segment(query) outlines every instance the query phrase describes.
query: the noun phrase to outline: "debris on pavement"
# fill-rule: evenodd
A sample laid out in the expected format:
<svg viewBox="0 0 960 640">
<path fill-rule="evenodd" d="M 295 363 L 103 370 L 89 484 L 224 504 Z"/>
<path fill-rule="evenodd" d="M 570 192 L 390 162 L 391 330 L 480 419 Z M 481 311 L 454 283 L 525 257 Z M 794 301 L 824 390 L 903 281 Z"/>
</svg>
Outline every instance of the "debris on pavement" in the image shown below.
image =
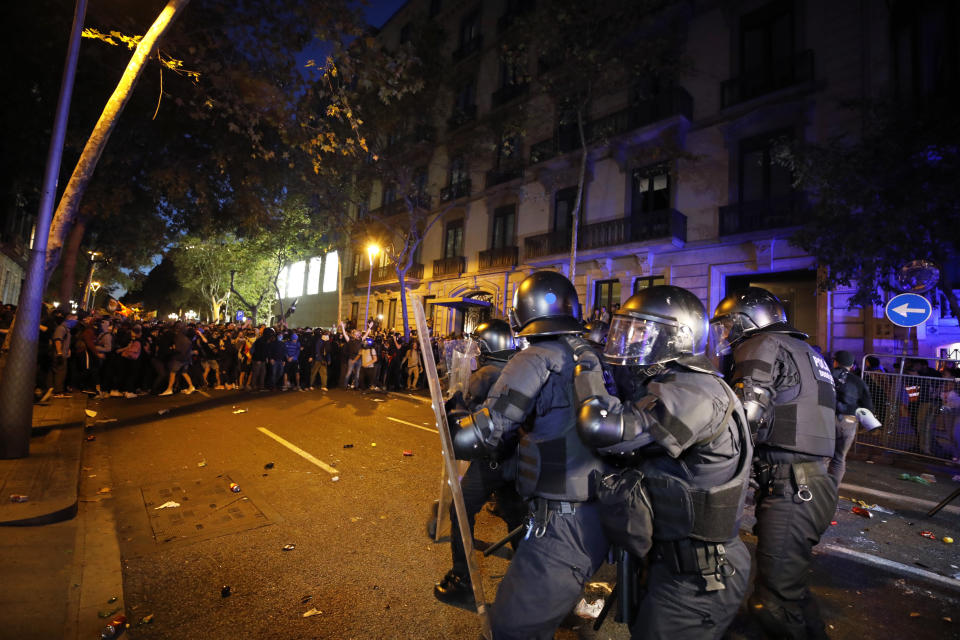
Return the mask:
<svg viewBox="0 0 960 640">
<path fill-rule="evenodd" d="M 937 539 L 935 535 L 930 531 L 922 531 L 921 530 L 920 535 L 924 537 L 932 540 L 936 540 Z"/>
<path fill-rule="evenodd" d="M 197 467 L 198 467 L 202 468 L 207 466 L 207 462 L 206 459 L 204 459 L 197 463 Z"/>
<path fill-rule="evenodd" d="M 224 585 L 221 589 L 221 598 L 225 598 L 230 596 L 232 591 L 230 586 L 228 585 Z"/>
<path fill-rule="evenodd" d="M 869 519 L 873 517 L 873 513 L 865 508 L 857 506 L 851 507 L 851 512 L 862 517 Z"/>
<path fill-rule="evenodd" d="M 282 547 L 282 550 L 286 551 L 290 551 L 295 549 L 295 544 L 287 544 Z"/>
<path fill-rule="evenodd" d="M 231 412 L 234 414 L 240 414 L 247 413 L 248 411 L 248 409 L 236 409 Z"/>
<path fill-rule="evenodd" d="M 157 411 L 157 414 L 161 416 L 166 414 L 169 413 L 169 409 L 162 409 Z"/>
<path fill-rule="evenodd" d="M 402 455 L 406 457 L 410 457 L 414 455 L 414 454 L 412 450 L 403 450 Z"/>
<path fill-rule="evenodd" d="M 355 446 L 352 444 L 344 444 L 343 447 L 345 449 L 352 448 Z"/>
<path fill-rule="evenodd" d="M 838 521 L 834 520 L 829 523 L 832 525 L 837 525 L 838 523 Z"/>
<path fill-rule="evenodd" d="M 120 637 L 125 631 L 127 624 L 127 619 L 125 615 L 121 614 L 115 617 L 105 626 L 100 635 L 101 640 L 108 640 Z"/>
<path fill-rule="evenodd" d="M 11 502 L 20 503 L 26 502 L 29 500 L 29 496 L 24 494 L 10 494 L 9 498 Z"/>
<path fill-rule="evenodd" d="M 916 483 L 924 485 L 929 485 L 930 483 L 928 480 L 920 476 L 914 475 L 907 473 L 902 473 L 899 477 L 900 480 L 916 482 Z"/>
<path fill-rule="evenodd" d="M 868 510 L 873 512 L 880 513 L 888 515 L 895 515 L 895 512 L 891 510 L 876 504 L 871 506 L 867 507 Z"/>
<path fill-rule="evenodd" d="M 141 617 L 136 624 L 137 627 L 152 624 L 154 617 L 152 613 Z"/>
<path fill-rule="evenodd" d="M 378 445 L 374 442 L 372 442 L 371 445 L 372 447 L 376 447 Z"/>
<path fill-rule="evenodd" d="M 85 414 L 89 417 L 93 418 L 97 416 L 98 412 L 94 410 L 89 409 L 85 409 Z"/>
<path fill-rule="evenodd" d="M 305 604 L 312 600 L 313 596 L 311 595 L 304 595 L 301 599 L 301 604 Z"/>
<path fill-rule="evenodd" d="M 337 482 L 340 480 L 339 476 L 333 476 L 330 481 Z"/>
<path fill-rule="evenodd" d="M 86 441 L 90 442 L 96 440 L 96 436 L 91 434 L 86 437 Z"/>
<path fill-rule="evenodd" d="M 920 617 L 921 614 L 918 612 L 912 612 L 909 614 L 911 618 Z"/>
<path fill-rule="evenodd" d="M 173 501 L 167 501 L 154 509 L 157 510 L 168 508 L 176 508 L 181 506 L 180 503 Z"/>
<path fill-rule="evenodd" d="M 105 619 L 115 615 L 121 609 L 116 608 L 109 611 L 102 611 L 98 612 L 98 617 Z"/>
<path fill-rule="evenodd" d="M 229 485 L 229 487 L 230 491 L 234 493 L 239 493 L 241 490 L 240 486 L 236 483 L 232 481 Z"/>
<path fill-rule="evenodd" d="M 315 608 L 311 608 L 311 609 L 303 613 L 301 616 L 305 618 L 314 616 L 322 613 L 323 612 Z"/>
<path fill-rule="evenodd" d="M 97 494 L 106 494 L 111 493 L 111 488 L 109 487 L 103 487 L 97 491 Z"/>
<path fill-rule="evenodd" d="M 598 599 L 588 604 L 585 598 L 581 598 L 581 599 L 576 606 L 574 613 L 579 617 L 587 619 L 596 619 L 600 614 L 603 609 L 604 603 L 604 599 Z"/>
<path fill-rule="evenodd" d="M 951 544 L 955 541 L 952 537 L 946 536 L 942 538 L 942 541 L 947 544 Z"/>
<path fill-rule="evenodd" d="M 937 483 L 936 479 L 934 475 L 929 473 L 924 473 L 919 475 L 919 477 L 925 480 L 929 483 Z"/>
<path fill-rule="evenodd" d="M 109 604 L 111 604 L 117 601 L 119 597 L 115 596 L 110 597 L 107 602 Z"/>
<path fill-rule="evenodd" d="M 264 465 L 264 469 L 273 469 L 275 465 L 275 463 L 273 462 L 269 462 Z"/>
<path fill-rule="evenodd" d="M 351 517 L 350 520 L 353 524 L 354 523 L 362 519 L 362 517 L 356 516 L 355 517 Z"/>
<path fill-rule="evenodd" d="M 95 421 L 95 424 L 105 424 L 118 422 L 118 418 L 108 418 L 106 419 L 99 419 Z"/>
</svg>

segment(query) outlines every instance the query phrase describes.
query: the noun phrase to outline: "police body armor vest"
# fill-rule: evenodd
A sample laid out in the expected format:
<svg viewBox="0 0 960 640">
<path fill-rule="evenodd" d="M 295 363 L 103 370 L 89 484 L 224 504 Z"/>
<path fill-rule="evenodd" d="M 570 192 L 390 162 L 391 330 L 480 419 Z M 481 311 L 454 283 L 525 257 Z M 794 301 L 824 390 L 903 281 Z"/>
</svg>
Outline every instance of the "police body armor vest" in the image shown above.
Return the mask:
<svg viewBox="0 0 960 640">
<path fill-rule="evenodd" d="M 801 340 L 784 334 L 762 332 L 747 339 L 736 347 L 734 354 L 735 361 L 734 380 L 748 379 L 768 384 L 775 389 L 773 420 L 756 434 L 756 443 L 815 456 L 832 457 L 835 446 L 835 417 L 836 399 L 832 372 L 822 356 Z M 796 372 L 796 380 L 775 388 L 775 377 L 780 373 L 781 365 Z"/>
<path fill-rule="evenodd" d="M 662 455 L 644 460 L 639 466 L 644 476 L 643 485 L 650 499 L 654 517 L 653 539 L 662 542 L 676 541 L 688 538 L 709 542 L 724 542 L 738 535 L 751 470 L 752 448 L 749 427 L 739 402 L 727 385 L 717 380 L 727 396 L 727 411 L 717 432 L 697 442 L 678 458 Z M 711 477 L 727 471 L 729 479 L 719 484 L 708 483 L 702 479 L 705 470 L 692 460 L 700 447 L 706 445 L 728 432 L 739 441 L 739 455 L 735 455 L 732 443 L 724 469 L 710 469 Z M 703 385 L 705 394 L 712 390 Z"/>
<path fill-rule="evenodd" d="M 605 469 L 602 461 L 580 439 L 576 426 L 577 408 L 574 401 L 574 372 L 575 366 L 573 346 L 580 346 L 586 343 L 579 337 L 565 336 L 555 340 L 538 342 L 536 346 L 543 349 L 543 355 L 547 358 L 550 374 L 537 395 L 530 430 L 521 437 L 518 449 L 517 486 L 518 493 L 525 498 L 538 497 L 553 500 L 580 502 L 592 499 L 590 475 L 593 471 Z"/>
</svg>

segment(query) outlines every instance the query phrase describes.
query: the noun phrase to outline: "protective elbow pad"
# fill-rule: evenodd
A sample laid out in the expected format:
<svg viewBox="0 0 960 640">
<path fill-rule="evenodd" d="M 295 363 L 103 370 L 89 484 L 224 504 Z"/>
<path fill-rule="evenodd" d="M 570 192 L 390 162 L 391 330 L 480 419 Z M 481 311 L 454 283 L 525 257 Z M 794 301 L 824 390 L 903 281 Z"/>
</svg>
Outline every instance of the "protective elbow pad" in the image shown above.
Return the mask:
<svg viewBox="0 0 960 640">
<path fill-rule="evenodd" d="M 591 398 L 606 395 L 607 391 L 603 375 L 603 371 L 599 365 L 593 365 L 585 363 L 581 363 L 575 368 L 574 377 L 574 390 L 577 403 L 580 404 Z"/>
<path fill-rule="evenodd" d="M 769 426 L 773 405 L 771 393 L 761 387 L 745 385 L 741 383 L 736 388 L 737 394 L 740 398 L 743 406 L 745 416 L 751 428 L 754 433 L 763 428 Z"/>
<path fill-rule="evenodd" d="M 466 416 L 457 421 L 459 428 L 453 436 L 453 447 L 455 458 L 461 460 L 471 460 L 482 457 L 492 452 L 485 439 L 490 435 L 493 426 L 488 409 L 483 409 L 475 413 Z"/>
<path fill-rule="evenodd" d="M 599 398 L 593 397 L 584 402 L 579 408 L 577 424 L 578 433 L 582 441 L 589 446 L 596 448 L 607 447 L 621 442 L 623 438 L 623 426 L 622 413 L 610 414 Z"/>
</svg>

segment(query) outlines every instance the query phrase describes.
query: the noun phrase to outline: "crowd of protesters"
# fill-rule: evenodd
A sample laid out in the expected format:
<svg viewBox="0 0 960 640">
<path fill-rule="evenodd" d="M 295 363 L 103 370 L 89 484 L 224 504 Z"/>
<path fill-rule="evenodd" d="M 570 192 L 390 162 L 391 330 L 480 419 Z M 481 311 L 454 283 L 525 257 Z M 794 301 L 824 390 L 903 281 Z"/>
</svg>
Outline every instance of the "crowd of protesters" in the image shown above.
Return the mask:
<svg viewBox="0 0 960 640">
<path fill-rule="evenodd" d="M 140 322 L 118 316 L 88 315 L 45 310 L 41 323 L 37 379 L 37 398 L 83 393 L 105 397 L 135 398 L 147 394 L 166 396 L 178 393 L 190 394 L 200 389 L 325 391 L 333 387 L 371 391 L 414 391 L 426 387 L 422 356 L 415 332 L 408 338 L 401 332 L 383 329 L 372 322 L 361 331 L 350 322 L 329 328 L 302 328 L 228 323 Z M 448 366 L 457 336 L 431 339 L 433 354 L 441 374 Z"/>
</svg>

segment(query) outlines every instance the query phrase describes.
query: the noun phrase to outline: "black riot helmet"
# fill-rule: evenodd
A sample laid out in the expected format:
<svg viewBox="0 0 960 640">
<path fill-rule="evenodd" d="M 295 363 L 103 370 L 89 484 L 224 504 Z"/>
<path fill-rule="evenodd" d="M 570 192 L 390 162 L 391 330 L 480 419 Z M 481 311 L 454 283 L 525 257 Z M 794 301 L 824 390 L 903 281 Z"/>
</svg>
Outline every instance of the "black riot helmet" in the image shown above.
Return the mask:
<svg viewBox="0 0 960 640">
<path fill-rule="evenodd" d="M 608 323 L 597 320 L 586 322 L 582 337 L 588 341 L 601 348 L 605 345 L 610 326 Z"/>
<path fill-rule="evenodd" d="M 630 297 L 613 316 L 604 351 L 604 359 L 613 365 L 643 366 L 666 363 L 686 356 L 703 354 L 706 346 L 707 326 L 706 309 L 698 297 L 686 289 L 668 285 L 660 285 L 647 288 Z"/>
<path fill-rule="evenodd" d="M 711 332 L 710 338 L 712 354 L 717 355 L 728 353 L 732 347 L 751 335 L 761 331 L 782 333 L 805 340 L 808 336 L 788 323 L 783 303 L 772 293 L 760 287 L 748 287 L 730 294 L 719 303 L 710 322 Z"/>
<path fill-rule="evenodd" d="M 522 281 L 514 293 L 513 307 L 510 312 L 510 323 L 517 336 L 527 337 L 569 334 L 578 334 L 583 331 L 578 295 L 572 283 L 560 273 L 549 271 L 539 271 L 532 274 Z"/>
<path fill-rule="evenodd" d="M 491 319 L 475 327 L 471 336 L 478 345 L 482 359 L 506 361 L 517 351 L 517 346 L 509 324 L 501 319 Z"/>
</svg>

